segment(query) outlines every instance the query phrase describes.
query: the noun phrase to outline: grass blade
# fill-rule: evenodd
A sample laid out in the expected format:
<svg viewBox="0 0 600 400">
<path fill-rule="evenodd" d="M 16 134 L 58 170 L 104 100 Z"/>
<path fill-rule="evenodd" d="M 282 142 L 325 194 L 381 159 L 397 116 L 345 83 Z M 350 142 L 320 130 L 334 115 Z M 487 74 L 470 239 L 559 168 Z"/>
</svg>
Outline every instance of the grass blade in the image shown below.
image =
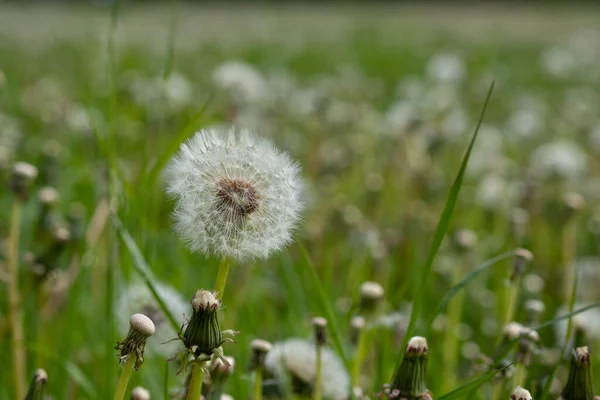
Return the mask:
<svg viewBox="0 0 600 400">
<path fill-rule="evenodd" d="M 578 309 L 556 318 L 549 321 L 543 323 L 533 328 L 536 331 L 553 325 L 565 319 L 567 319 L 578 314 L 594 308 L 600 307 L 600 302 L 597 302 L 584 307 Z"/>
<path fill-rule="evenodd" d="M 449 290 L 444 297 L 429 319 L 427 324 L 426 333 L 428 333 L 435 317 L 442 311 L 443 311 L 453 297 L 472 280 L 480 274 L 493 266 L 498 262 L 515 255 L 513 250 L 509 252 L 506 252 L 485 261 L 468 274 L 468 275 Z"/>
<path fill-rule="evenodd" d="M 138 247 L 133 238 L 124 227 L 120 219 L 116 215 L 113 218 L 113 223 L 117 228 L 123 241 L 129 252 L 133 260 L 133 263 L 136 270 L 145 282 L 164 315 L 165 315 L 173 328 L 177 333 L 180 329 L 180 325 L 175 318 L 170 312 L 165 303 L 156 290 L 156 280 L 149 266 Z"/>
<path fill-rule="evenodd" d="M 484 383 L 490 380 L 504 369 L 508 368 L 512 364 L 510 364 L 498 369 L 493 369 L 487 372 L 478 378 L 448 393 L 438 398 L 438 400 L 452 400 L 457 399 L 463 396 L 473 392 L 480 386 Z"/>
<path fill-rule="evenodd" d="M 425 264 L 421 275 L 419 281 L 416 298 L 414 301 L 409 324 L 401 347 L 396 370 L 401 365 L 404 355 L 404 351 L 409 339 L 413 336 L 419 316 L 423 307 L 425 289 L 432 268 L 433 262 L 441 244 L 446 232 L 460 192 L 469 158 L 486 112 L 494 86 L 494 82 L 492 82 L 486 96 L 484 104 L 477 124 L 464 157 L 463 157 L 459 171 L 453 183 L 435 232 Z"/>
<path fill-rule="evenodd" d="M 328 327 L 330 331 L 332 340 L 337 351 L 348 371 L 351 370 L 350 362 L 344 351 L 342 343 L 342 336 L 333 308 L 328 300 L 326 292 L 316 272 L 316 270 L 305 247 L 298 241 L 298 246 L 302 253 L 304 260 L 305 260 L 306 270 L 308 272 L 312 289 L 316 289 L 318 301 L 321 309 L 320 311 L 326 318 L 328 322 Z"/>
</svg>

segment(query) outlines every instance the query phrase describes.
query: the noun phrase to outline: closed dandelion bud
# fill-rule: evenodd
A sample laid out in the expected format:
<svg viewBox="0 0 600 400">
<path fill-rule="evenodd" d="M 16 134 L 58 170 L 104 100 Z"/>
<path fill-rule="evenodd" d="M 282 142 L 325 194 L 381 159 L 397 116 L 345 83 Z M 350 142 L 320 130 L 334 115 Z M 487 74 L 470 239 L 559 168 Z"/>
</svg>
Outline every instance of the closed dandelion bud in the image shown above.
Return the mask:
<svg viewBox="0 0 600 400">
<path fill-rule="evenodd" d="M 352 344 L 356 346 L 360 333 L 365 326 L 366 324 L 365 318 L 361 316 L 355 316 L 351 319 L 350 324 L 350 339 Z"/>
<path fill-rule="evenodd" d="M 428 354 L 427 340 L 423 337 L 412 337 L 408 342 L 404 358 L 391 386 L 389 397 L 411 400 L 431 398 L 431 394 L 428 390 L 425 382 L 427 370 Z"/>
<path fill-rule="evenodd" d="M 131 393 L 131 400 L 149 400 L 151 399 L 150 394 L 150 392 L 146 389 L 140 386 L 138 386 L 133 389 Z"/>
<path fill-rule="evenodd" d="M 594 400 L 594 392 L 592 376 L 590 350 L 586 347 L 577 347 L 573 352 L 567 382 L 561 394 L 562 399 L 567 400 Z"/>
<path fill-rule="evenodd" d="M 250 370 L 259 369 L 265 369 L 265 364 L 266 356 L 272 348 L 272 344 L 267 341 L 259 339 L 254 339 L 251 344 L 252 354 L 250 365 Z"/>
<path fill-rule="evenodd" d="M 32 380 L 27 394 L 24 400 L 43 400 L 44 398 L 45 387 L 48 380 L 48 375 L 44 369 L 37 369 L 34 375 Z"/>
<path fill-rule="evenodd" d="M 515 251 L 515 258 L 513 266 L 513 270 L 510 278 L 512 282 L 520 277 L 524 271 L 526 267 L 533 259 L 533 255 L 530 251 L 525 249 L 520 248 Z"/>
<path fill-rule="evenodd" d="M 532 397 L 529 391 L 519 386 L 518 387 L 514 389 L 513 393 L 509 397 L 513 400 L 532 400 Z"/>
<path fill-rule="evenodd" d="M 212 355 L 215 349 L 219 348 L 223 341 L 217 315 L 220 303 L 212 292 L 204 290 L 198 290 L 194 295 L 191 302 L 193 310 L 192 315 L 188 323 L 183 336 L 184 345 L 189 349 L 197 356 L 204 354 L 208 356 Z"/>
<path fill-rule="evenodd" d="M 235 365 L 235 358 L 228 356 L 224 358 L 227 361 L 228 365 L 218 358 L 215 358 L 212 362 L 209 369 L 209 375 L 211 380 L 213 384 L 223 383 L 230 377 L 233 372 Z"/>
<path fill-rule="evenodd" d="M 25 201 L 29 195 L 30 189 L 38 175 L 38 171 L 36 167 L 30 164 L 23 162 L 18 162 L 13 165 L 12 174 L 10 178 L 9 185 L 10 189 L 18 196 L 20 200 Z"/>
<path fill-rule="evenodd" d="M 519 344 L 516 357 L 518 362 L 526 366 L 530 365 L 535 343 L 539 341 L 539 334 L 535 331 L 529 328 L 523 327 L 521 331 L 520 336 Z"/>
<path fill-rule="evenodd" d="M 360 296 L 359 313 L 368 316 L 374 313 L 381 302 L 384 296 L 384 289 L 379 283 L 368 281 L 361 284 L 359 291 L 360 292 Z"/>
<path fill-rule="evenodd" d="M 155 326 L 151 319 L 145 315 L 137 313 L 131 316 L 130 321 L 130 328 L 126 339 L 118 343 L 115 349 L 121 351 L 119 359 L 122 362 L 126 363 L 133 357 L 135 364 L 134 366 L 136 370 L 142 365 L 145 346 L 147 339 L 155 333 Z"/>
<path fill-rule="evenodd" d="M 563 199 L 563 204 L 564 208 L 565 218 L 567 220 L 571 218 L 579 211 L 585 206 L 585 201 L 581 195 L 577 193 L 570 192 L 565 195 Z"/>
<path fill-rule="evenodd" d="M 544 303 L 538 300 L 527 300 L 524 305 L 527 315 L 528 325 L 533 326 L 538 324 L 545 311 L 545 307 Z"/>
<path fill-rule="evenodd" d="M 326 344 L 327 340 L 327 319 L 320 317 L 316 317 L 312 319 L 312 323 L 314 328 L 314 332 L 315 342 L 318 346 L 322 346 Z"/>
<path fill-rule="evenodd" d="M 477 243 L 477 236 L 472 230 L 466 229 L 460 229 L 455 232 L 453 236 L 453 243 L 457 250 L 461 252 L 465 252 L 471 250 Z"/>
</svg>

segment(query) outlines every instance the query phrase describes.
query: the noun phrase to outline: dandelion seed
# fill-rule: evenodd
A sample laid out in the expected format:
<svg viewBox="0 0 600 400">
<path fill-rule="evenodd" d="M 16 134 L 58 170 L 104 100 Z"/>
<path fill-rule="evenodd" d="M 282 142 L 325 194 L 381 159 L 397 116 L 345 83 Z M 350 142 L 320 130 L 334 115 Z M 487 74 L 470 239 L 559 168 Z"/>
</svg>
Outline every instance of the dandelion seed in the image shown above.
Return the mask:
<svg viewBox="0 0 600 400">
<path fill-rule="evenodd" d="M 177 200 L 174 215 L 177 230 L 188 243 L 193 251 L 241 260 L 256 258 L 265 258 L 291 241 L 292 231 L 298 220 L 302 206 L 301 195 L 303 186 L 296 163 L 266 140 L 254 137 L 248 130 L 226 129 L 208 129 L 200 131 L 184 145 L 169 167 L 167 192 Z"/>
</svg>

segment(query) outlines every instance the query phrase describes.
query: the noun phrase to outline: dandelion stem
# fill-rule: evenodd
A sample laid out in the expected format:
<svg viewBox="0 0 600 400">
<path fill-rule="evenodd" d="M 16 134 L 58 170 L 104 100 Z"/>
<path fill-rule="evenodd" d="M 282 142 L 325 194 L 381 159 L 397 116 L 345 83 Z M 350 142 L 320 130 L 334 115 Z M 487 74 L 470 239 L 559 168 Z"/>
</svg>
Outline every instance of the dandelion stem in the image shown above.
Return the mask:
<svg viewBox="0 0 600 400">
<path fill-rule="evenodd" d="M 201 394 L 204 375 L 204 368 L 203 370 L 204 362 L 200 363 L 196 363 L 193 368 L 192 375 L 189 388 L 188 389 L 187 400 L 201 400 Z"/>
<path fill-rule="evenodd" d="M 358 334 L 358 338 L 353 360 L 352 369 L 352 383 L 353 387 L 360 387 L 360 375 L 362 364 L 367 352 L 369 341 L 370 333 L 370 326 L 366 325 L 363 329 L 359 330 Z"/>
<path fill-rule="evenodd" d="M 9 316 L 10 326 L 12 330 L 12 341 L 15 389 L 15 397 L 21 399 L 25 397 L 26 378 L 25 380 L 26 362 L 24 343 L 24 334 L 22 322 L 22 313 L 18 279 L 19 241 L 22 206 L 21 200 L 16 200 L 12 208 L 10 236 L 8 255 L 9 293 Z"/>
<path fill-rule="evenodd" d="M 254 400 L 262 400 L 262 390 L 263 376 L 263 372 L 262 368 L 256 368 L 255 373 L 254 397 Z"/>
<path fill-rule="evenodd" d="M 113 400 L 124 400 L 128 383 L 133 371 L 134 361 L 127 361 L 122 369 Z"/>
<path fill-rule="evenodd" d="M 214 290 L 217 294 L 217 298 L 220 300 L 222 299 L 229 271 L 229 267 L 231 262 L 229 258 L 225 257 L 221 262 L 218 269 Z"/>
<path fill-rule="evenodd" d="M 322 396 L 322 346 L 317 343 L 316 346 L 316 364 L 315 368 L 316 374 L 314 392 L 313 400 L 321 400 Z"/>
</svg>

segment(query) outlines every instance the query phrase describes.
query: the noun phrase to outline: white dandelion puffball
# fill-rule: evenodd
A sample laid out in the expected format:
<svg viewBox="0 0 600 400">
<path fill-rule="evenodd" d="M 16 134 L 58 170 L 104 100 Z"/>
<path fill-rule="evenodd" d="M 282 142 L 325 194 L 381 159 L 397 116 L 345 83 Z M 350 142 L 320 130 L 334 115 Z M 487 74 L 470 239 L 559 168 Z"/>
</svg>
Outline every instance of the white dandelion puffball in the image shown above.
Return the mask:
<svg viewBox="0 0 600 400">
<path fill-rule="evenodd" d="M 262 99 L 266 96 L 267 92 L 266 83 L 262 75 L 252 66 L 244 62 L 236 61 L 228 61 L 218 66 L 213 72 L 213 82 L 219 87 L 228 91 L 237 98 L 246 101 L 254 101 Z"/>
<path fill-rule="evenodd" d="M 316 348 L 314 343 L 302 339 L 292 338 L 282 342 L 274 343 L 272 348 L 267 354 L 265 361 L 266 369 L 279 381 L 283 381 L 291 375 L 305 383 L 312 385 L 316 377 L 315 365 L 316 361 Z M 344 367 L 343 363 L 333 351 L 327 348 L 322 348 L 321 360 L 322 370 L 322 393 L 325 398 L 338 399 L 344 399 L 349 397 L 348 389 L 350 384 L 350 378 Z"/>
<path fill-rule="evenodd" d="M 142 313 L 150 318 L 154 324 L 156 331 L 148 340 L 149 345 L 146 346 L 146 352 L 155 352 L 160 355 L 166 357 L 172 356 L 180 346 L 177 340 L 169 343 L 164 343 L 177 337 L 177 333 L 170 324 L 167 318 L 163 313 L 146 284 L 141 282 L 136 282 L 123 288 L 120 296 L 115 305 L 116 307 L 115 313 L 118 318 L 119 331 L 121 335 L 126 335 L 129 328 L 129 320 L 131 316 L 136 313 Z M 156 285 L 156 289 L 159 295 L 163 300 L 170 313 L 176 318 L 178 322 L 182 320 L 184 313 L 190 313 L 189 301 L 187 301 L 172 287 L 160 283 Z"/>
<path fill-rule="evenodd" d="M 544 178 L 555 175 L 565 179 L 578 177 L 586 172 L 586 153 L 575 143 L 568 141 L 562 140 L 541 145 L 535 149 L 530 157 L 530 167 L 535 175 Z"/>
<path fill-rule="evenodd" d="M 176 199 L 174 215 L 176 229 L 194 251 L 240 260 L 258 258 L 265 258 L 291 241 L 293 229 L 298 221 L 302 207 L 303 183 L 299 175 L 299 166 L 285 153 L 276 148 L 271 142 L 254 136 L 247 129 L 220 128 L 202 130 L 181 146 L 180 152 L 174 157 L 168 169 L 168 184 L 167 193 Z"/>
</svg>

